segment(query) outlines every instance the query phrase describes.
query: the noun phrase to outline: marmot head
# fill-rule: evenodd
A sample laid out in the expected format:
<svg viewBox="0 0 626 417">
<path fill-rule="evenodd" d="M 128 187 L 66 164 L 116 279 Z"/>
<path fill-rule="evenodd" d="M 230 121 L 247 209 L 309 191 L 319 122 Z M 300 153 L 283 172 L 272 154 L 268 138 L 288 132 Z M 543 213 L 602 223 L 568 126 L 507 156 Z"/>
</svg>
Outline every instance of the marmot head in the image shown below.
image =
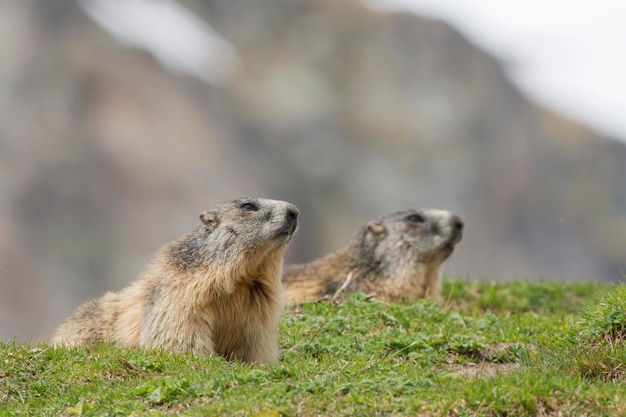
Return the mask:
<svg viewBox="0 0 626 417">
<path fill-rule="evenodd" d="M 371 266 L 383 273 L 388 272 L 392 274 L 399 269 L 410 269 L 417 264 L 441 264 L 451 255 L 456 244 L 461 241 L 464 224 L 461 218 L 447 211 L 428 209 L 412 209 L 404 211 L 391 213 L 369 223 L 361 228 L 357 234 L 356 238 L 362 258 L 374 261 Z"/>
<path fill-rule="evenodd" d="M 285 247 L 290 240 L 297 227 L 299 211 L 294 205 L 281 201 L 258 198 L 242 198 L 216 205 L 210 209 L 201 213 L 200 218 L 203 224 L 201 229 L 211 243 L 212 249 L 224 252 L 231 255 L 235 252 L 243 252 L 247 254 L 260 254 Z"/>
</svg>

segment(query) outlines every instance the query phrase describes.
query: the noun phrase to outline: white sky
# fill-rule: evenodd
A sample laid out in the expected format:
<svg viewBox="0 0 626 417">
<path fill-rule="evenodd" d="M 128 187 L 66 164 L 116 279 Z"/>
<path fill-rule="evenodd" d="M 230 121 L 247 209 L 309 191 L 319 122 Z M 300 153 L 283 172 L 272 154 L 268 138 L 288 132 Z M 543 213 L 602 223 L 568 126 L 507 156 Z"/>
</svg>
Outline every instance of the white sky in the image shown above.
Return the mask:
<svg viewBox="0 0 626 417">
<path fill-rule="evenodd" d="M 447 21 L 475 43 L 503 61 L 510 77 L 525 91 L 536 100 L 582 121 L 607 135 L 626 141 L 626 0 L 367 0 L 371 7 L 411 10 L 421 15 Z"/>
</svg>

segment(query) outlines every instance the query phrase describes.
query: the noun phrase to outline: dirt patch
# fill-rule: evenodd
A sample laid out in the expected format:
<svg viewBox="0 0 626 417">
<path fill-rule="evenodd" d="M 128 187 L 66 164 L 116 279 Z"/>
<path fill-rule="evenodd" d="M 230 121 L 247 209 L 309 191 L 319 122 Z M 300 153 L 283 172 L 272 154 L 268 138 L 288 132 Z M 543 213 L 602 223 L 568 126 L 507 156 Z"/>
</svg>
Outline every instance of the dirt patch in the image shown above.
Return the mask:
<svg viewBox="0 0 626 417">
<path fill-rule="evenodd" d="M 495 363 L 483 361 L 479 363 L 459 364 L 450 365 L 449 368 L 452 374 L 456 375 L 462 378 L 491 378 L 500 374 L 506 374 L 521 367 L 518 363 Z"/>
<path fill-rule="evenodd" d="M 457 363 L 459 359 L 458 354 L 451 354 L 448 363 L 448 368 L 452 374 L 465 378 L 490 378 L 496 375 L 509 373 L 516 369 L 520 368 L 520 364 L 517 363 L 519 358 L 518 354 L 514 354 L 510 349 L 520 345 L 509 343 L 498 343 L 487 346 L 473 353 L 474 362 L 466 363 Z M 525 346 L 526 349 L 534 350 L 533 346 Z"/>
</svg>

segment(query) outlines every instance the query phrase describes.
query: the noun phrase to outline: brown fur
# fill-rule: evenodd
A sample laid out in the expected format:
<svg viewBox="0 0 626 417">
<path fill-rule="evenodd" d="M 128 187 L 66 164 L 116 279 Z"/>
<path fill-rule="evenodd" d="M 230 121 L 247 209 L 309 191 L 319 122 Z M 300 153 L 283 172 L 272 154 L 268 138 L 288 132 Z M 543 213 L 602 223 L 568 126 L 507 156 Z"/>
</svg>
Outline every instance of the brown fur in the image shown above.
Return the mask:
<svg viewBox="0 0 626 417">
<path fill-rule="evenodd" d="M 283 283 L 286 289 L 286 301 L 289 305 L 329 298 L 337 291 L 351 274 L 351 280 L 344 292 L 359 292 L 373 295 L 378 299 L 385 302 L 414 300 L 427 296 L 436 300 L 439 296 L 439 283 L 442 265 L 451 254 L 455 245 L 461 240 L 463 224 L 460 218 L 447 211 L 423 209 L 403 211 L 389 214 L 360 228 L 346 248 L 307 264 L 286 266 L 283 275 Z"/>
<path fill-rule="evenodd" d="M 278 320 L 282 303 L 283 289 L 280 281 L 284 250 L 296 228 L 298 212 L 295 206 L 281 201 L 247 198 L 221 204 L 201 214 L 202 224 L 194 231 L 162 248 L 138 280 L 122 291 L 106 293 L 102 298 L 90 301 L 79 307 L 57 331 L 53 342 L 68 345 L 112 341 L 124 347 L 159 348 L 180 352 L 212 353 L 249 362 L 264 363 L 274 361 L 278 354 Z"/>
</svg>

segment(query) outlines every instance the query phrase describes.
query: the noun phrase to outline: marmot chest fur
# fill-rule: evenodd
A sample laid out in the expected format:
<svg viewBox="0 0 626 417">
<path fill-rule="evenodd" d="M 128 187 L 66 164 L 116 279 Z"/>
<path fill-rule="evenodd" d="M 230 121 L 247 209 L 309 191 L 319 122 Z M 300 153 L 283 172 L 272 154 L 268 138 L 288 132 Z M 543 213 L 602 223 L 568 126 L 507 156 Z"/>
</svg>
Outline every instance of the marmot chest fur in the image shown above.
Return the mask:
<svg viewBox="0 0 626 417">
<path fill-rule="evenodd" d="M 346 293 L 357 292 L 373 294 L 375 298 L 385 302 L 413 300 L 427 296 L 437 300 L 439 293 L 439 283 L 442 265 L 452 253 L 456 244 L 461 240 L 464 225 L 459 217 L 447 211 L 427 209 L 410 210 L 386 215 L 363 226 L 357 231 L 352 240 L 344 249 L 307 264 L 285 266 L 283 281 L 286 291 L 286 300 L 288 304 L 297 304 L 331 297 L 344 283 L 349 284 L 344 288 Z M 350 283 L 345 282 L 350 273 Z"/>
<path fill-rule="evenodd" d="M 200 215 L 201 225 L 192 232 L 162 248 L 138 280 L 120 292 L 110 292 L 79 307 L 57 331 L 52 342 L 70 345 L 103 341 L 112 341 L 124 347 L 159 348 L 180 352 L 212 353 L 249 362 L 265 363 L 275 360 L 278 354 L 278 321 L 282 303 L 283 289 L 280 281 L 284 250 L 297 226 L 298 209 L 287 202 L 255 198 L 244 198 L 217 205 Z"/>
</svg>

